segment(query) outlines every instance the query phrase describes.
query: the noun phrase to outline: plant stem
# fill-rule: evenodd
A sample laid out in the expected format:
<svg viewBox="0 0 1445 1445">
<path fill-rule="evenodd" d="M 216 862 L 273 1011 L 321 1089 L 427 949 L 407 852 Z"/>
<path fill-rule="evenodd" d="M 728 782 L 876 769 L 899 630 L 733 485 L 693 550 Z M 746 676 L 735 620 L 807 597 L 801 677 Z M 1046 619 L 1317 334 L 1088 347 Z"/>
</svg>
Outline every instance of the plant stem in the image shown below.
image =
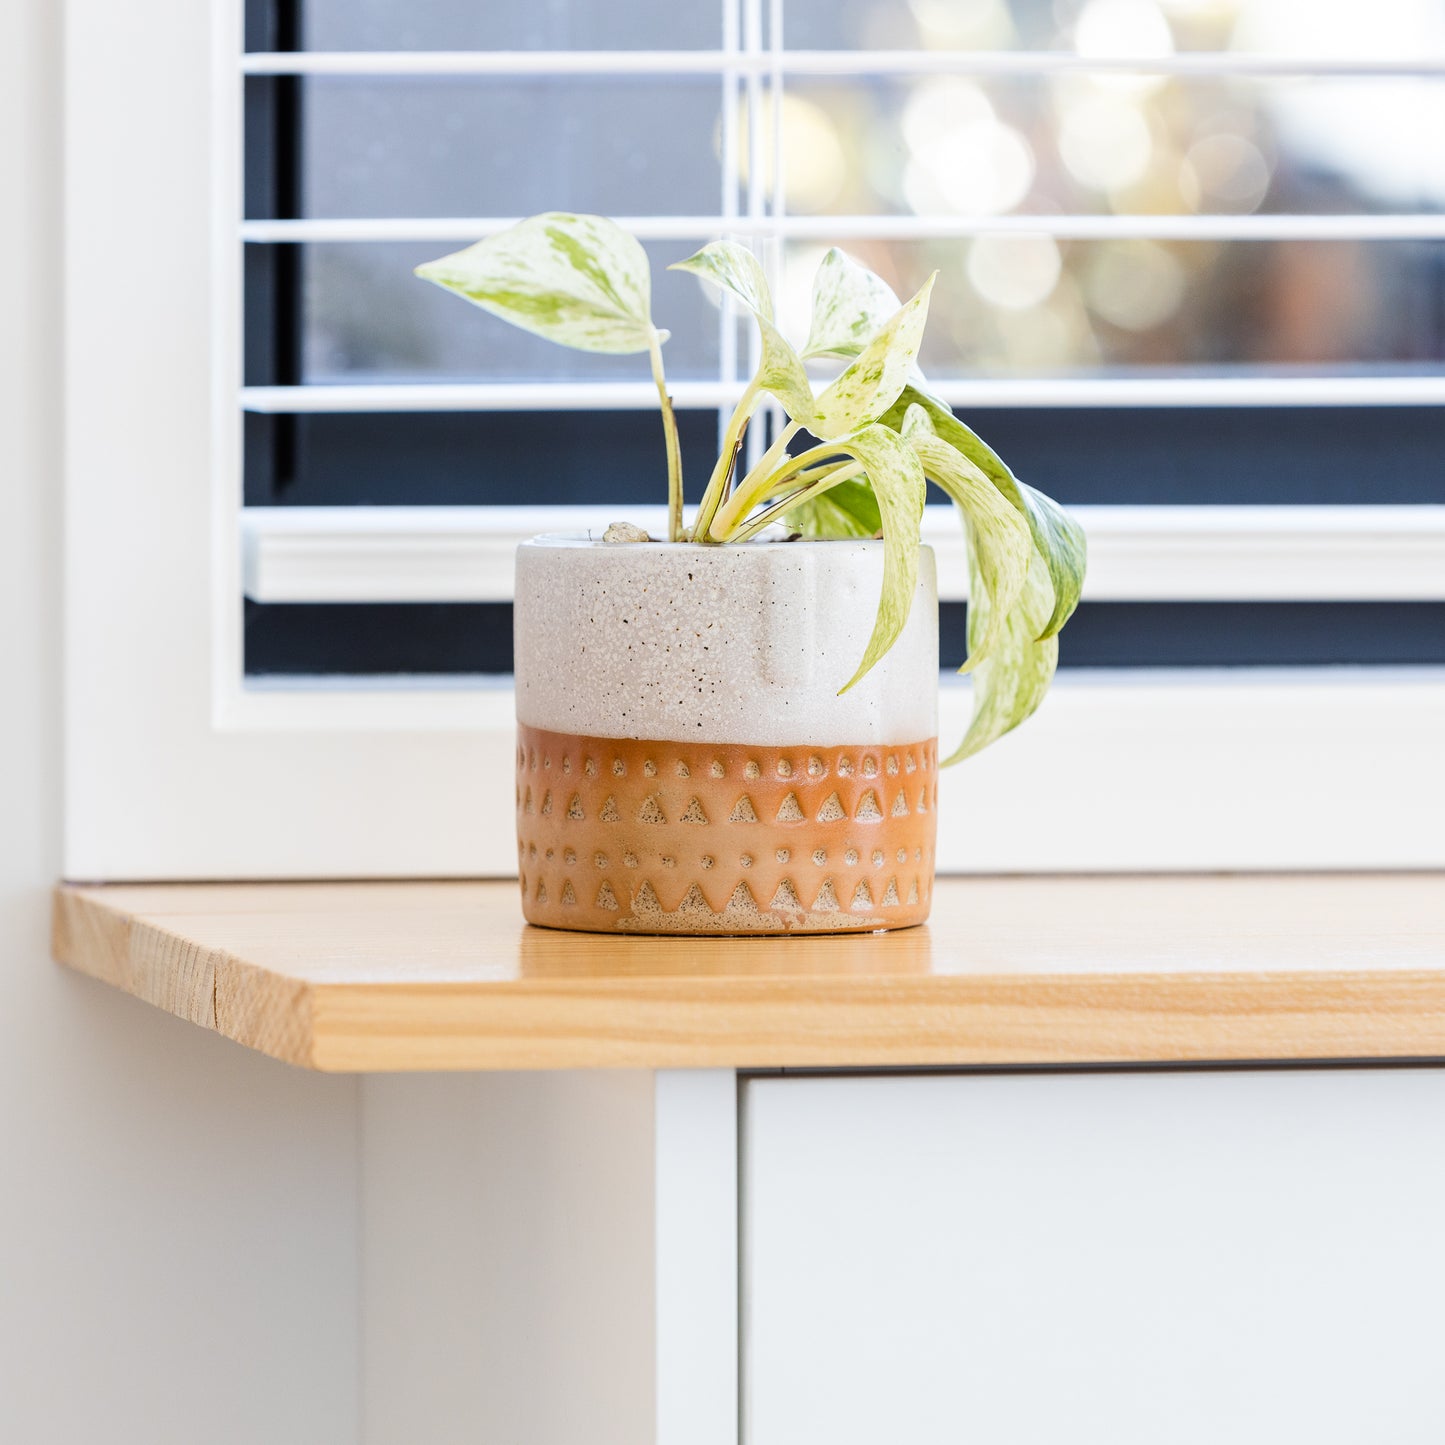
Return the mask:
<svg viewBox="0 0 1445 1445">
<path fill-rule="evenodd" d="M 762 393 L 755 379 L 750 383 L 729 419 L 717 461 L 706 488 L 693 524 L 693 539 L 700 542 L 711 541 L 709 529 L 719 506 L 726 500 L 742 438 Z"/>
<path fill-rule="evenodd" d="M 806 468 L 802 470 L 789 469 L 790 480 L 796 485 L 809 485 L 822 480 L 827 476 L 845 466 L 849 466 L 853 461 L 849 458 Z"/>
<path fill-rule="evenodd" d="M 765 480 L 782 459 L 786 457 L 786 449 L 792 440 L 802 429 L 802 423 L 790 420 L 774 442 L 738 485 L 739 492 L 752 491 L 756 500 L 759 487 L 765 484 Z"/>
<path fill-rule="evenodd" d="M 783 464 L 764 476 L 762 462 L 749 476 L 761 478 L 750 485 L 746 478 L 712 526 L 712 536 L 717 540 L 734 540 L 748 513 L 758 502 L 777 493 L 786 482 L 816 464 L 838 455 L 840 448 L 834 443 L 823 443 L 794 457 L 786 457 Z"/>
<path fill-rule="evenodd" d="M 754 468 L 742 479 L 710 525 L 709 532 L 711 539 L 719 541 L 725 540 L 761 498 L 769 493 L 772 474 L 780 458 L 786 456 L 786 447 L 802 428 L 799 422 L 790 422 Z"/>
<path fill-rule="evenodd" d="M 683 541 L 683 492 L 680 447 L 675 411 L 666 386 L 659 334 L 654 328 L 650 341 L 650 355 L 653 378 L 659 394 L 664 430 L 668 470 L 668 512 L 669 542 Z"/>
<path fill-rule="evenodd" d="M 843 449 L 835 443 L 823 443 L 795 456 L 789 457 L 758 488 L 759 497 L 767 496 L 777 491 L 782 482 L 812 468 L 819 463 L 825 463 L 829 457 L 837 457 Z"/>
<path fill-rule="evenodd" d="M 831 467 L 821 468 L 815 479 L 767 508 L 749 521 L 728 539 L 734 542 L 746 541 L 795 507 L 838 484 L 864 472 L 865 468 L 861 462 L 844 462 Z"/>
</svg>

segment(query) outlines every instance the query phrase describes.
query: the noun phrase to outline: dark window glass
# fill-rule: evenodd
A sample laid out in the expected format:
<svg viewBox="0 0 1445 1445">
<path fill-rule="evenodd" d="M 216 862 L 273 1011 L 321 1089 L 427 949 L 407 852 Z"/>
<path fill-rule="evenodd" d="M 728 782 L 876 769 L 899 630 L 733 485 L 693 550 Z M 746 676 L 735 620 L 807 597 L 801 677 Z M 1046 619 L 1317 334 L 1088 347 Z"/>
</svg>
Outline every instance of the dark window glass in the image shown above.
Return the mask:
<svg viewBox="0 0 1445 1445">
<path fill-rule="evenodd" d="M 1200 667 L 1323 664 L 1394 665 L 1445 664 L 1445 603 L 1083 603 L 1061 638 L 1061 667 Z M 246 664 L 250 675 L 367 674 L 411 673 L 445 675 L 509 672 L 512 660 L 512 608 L 506 604 L 258 604 L 246 603 Z M 956 667 L 966 652 L 966 603 L 944 603 L 940 609 L 940 667 Z"/>
<path fill-rule="evenodd" d="M 247 415 L 245 434 L 247 505 L 444 505 L 665 502 L 667 483 L 662 427 L 657 414 L 606 411 L 590 413 L 566 412 L 343 413 L 291 416 Z M 689 411 L 678 414 L 684 469 L 699 493 L 715 457 L 719 439 L 716 413 Z"/>
<path fill-rule="evenodd" d="M 1418 407 L 1207 408 L 989 409 L 968 413 L 968 420 L 1020 474 L 1067 504 L 1445 503 L 1445 409 Z M 247 416 L 246 501 L 252 505 L 597 503 L 661 503 L 666 497 L 659 418 L 650 413 L 568 413 L 428 413 Z M 685 473 L 695 502 L 718 445 L 714 412 L 681 412 Z"/>
</svg>

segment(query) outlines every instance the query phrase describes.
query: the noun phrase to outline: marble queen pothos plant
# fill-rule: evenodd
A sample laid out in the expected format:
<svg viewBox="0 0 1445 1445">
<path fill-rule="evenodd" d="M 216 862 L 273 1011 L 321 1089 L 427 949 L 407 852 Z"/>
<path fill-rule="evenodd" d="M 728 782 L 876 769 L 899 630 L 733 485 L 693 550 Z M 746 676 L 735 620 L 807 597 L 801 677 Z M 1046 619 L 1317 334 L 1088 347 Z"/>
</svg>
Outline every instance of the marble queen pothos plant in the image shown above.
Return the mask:
<svg viewBox="0 0 1445 1445">
<path fill-rule="evenodd" d="M 1022 722 L 1039 707 L 1056 669 L 1059 632 L 1078 603 L 1085 568 L 1085 537 L 1079 525 L 1052 500 L 1017 479 L 1000 457 L 930 392 L 916 365 L 935 276 L 903 304 L 883 280 L 835 248 L 826 253 L 813 284 L 811 331 L 800 350 L 780 335 L 763 267 L 749 250 L 733 241 L 714 241 L 675 267 L 727 292 L 751 313 L 761 333 L 760 363 L 731 416 L 717 460 L 690 525 L 685 520 L 678 430 L 663 371 L 662 346 L 670 334 L 652 321 L 649 261 L 637 239 L 604 217 L 547 212 L 417 269 L 417 275 L 532 333 L 578 350 L 617 354 L 648 352 L 661 406 L 668 469 L 669 541 L 713 545 L 747 541 L 780 521 L 791 535 L 820 540 L 881 537 L 884 545 L 883 586 L 875 624 L 848 690 L 886 654 L 902 632 L 915 593 L 926 482 L 931 479 L 951 498 L 962 519 L 970 571 L 967 657 L 960 670 L 973 674 L 974 709 L 967 733 L 946 763 L 969 757 Z M 755 466 L 738 475 L 744 432 L 769 397 L 780 404 L 789 421 Z M 804 364 L 816 358 L 844 358 L 847 367 L 820 389 Z M 805 434 L 815 443 L 794 454 L 789 445 Z"/>
</svg>

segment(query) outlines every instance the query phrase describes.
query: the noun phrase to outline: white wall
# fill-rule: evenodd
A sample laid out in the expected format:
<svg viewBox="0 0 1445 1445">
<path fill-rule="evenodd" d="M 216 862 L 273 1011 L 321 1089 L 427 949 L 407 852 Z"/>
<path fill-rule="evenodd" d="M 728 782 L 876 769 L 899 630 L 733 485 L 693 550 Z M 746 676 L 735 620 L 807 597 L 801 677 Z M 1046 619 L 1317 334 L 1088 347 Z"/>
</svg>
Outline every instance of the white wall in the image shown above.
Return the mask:
<svg viewBox="0 0 1445 1445">
<path fill-rule="evenodd" d="M 55 0 L 7 0 L 0 11 L 0 468 L 0 1440 L 37 1445 L 292 1445 L 355 1445 L 357 1423 L 358 1085 L 294 1073 L 58 968 L 48 961 L 48 893 L 60 866 L 59 681 L 60 488 L 58 303 L 61 5 Z"/>
</svg>

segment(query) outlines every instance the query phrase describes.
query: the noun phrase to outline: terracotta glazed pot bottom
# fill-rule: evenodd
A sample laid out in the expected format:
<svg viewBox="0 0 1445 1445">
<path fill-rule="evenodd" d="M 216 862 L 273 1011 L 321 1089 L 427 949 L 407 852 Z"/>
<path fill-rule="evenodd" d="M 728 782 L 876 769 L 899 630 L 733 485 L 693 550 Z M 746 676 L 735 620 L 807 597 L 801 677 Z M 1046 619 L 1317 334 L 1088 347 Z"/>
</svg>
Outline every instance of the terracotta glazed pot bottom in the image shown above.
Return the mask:
<svg viewBox="0 0 1445 1445">
<path fill-rule="evenodd" d="M 867 931 L 915 925 L 927 917 L 932 893 L 937 795 L 937 739 L 890 747 L 776 747 L 609 739 L 551 732 L 522 725 L 517 753 L 517 812 L 520 878 L 524 915 L 533 924 L 586 931 L 673 934 Z"/>
</svg>

